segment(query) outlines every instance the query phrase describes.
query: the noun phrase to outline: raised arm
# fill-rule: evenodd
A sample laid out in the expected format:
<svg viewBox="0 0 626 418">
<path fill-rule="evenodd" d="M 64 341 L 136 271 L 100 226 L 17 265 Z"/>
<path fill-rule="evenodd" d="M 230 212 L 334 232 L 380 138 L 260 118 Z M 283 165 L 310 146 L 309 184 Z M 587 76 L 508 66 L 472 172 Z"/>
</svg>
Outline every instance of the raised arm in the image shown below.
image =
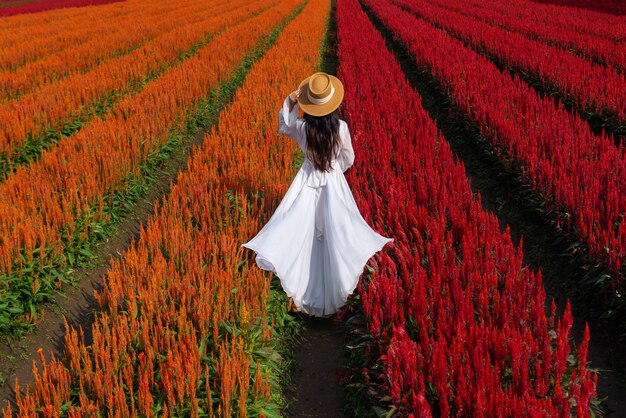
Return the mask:
<svg viewBox="0 0 626 418">
<path fill-rule="evenodd" d="M 296 95 L 292 94 L 284 99 L 283 105 L 279 113 L 279 132 L 292 138 L 303 148 L 304 147 L 301 127 L 303 120 L 298 118 L 298 103 L 289 96 Z"/>
<path fill-rule="evenodd" d="M 342 121 L 340 123 L 340 134 L 342 138 L 342 147 L 339 154 L 338 159 L 341 168 L 343 172 L 344 172 L 354 164 L 355 156 L 351 141 L 351 135 L 346 122 Z"/>
</svg>

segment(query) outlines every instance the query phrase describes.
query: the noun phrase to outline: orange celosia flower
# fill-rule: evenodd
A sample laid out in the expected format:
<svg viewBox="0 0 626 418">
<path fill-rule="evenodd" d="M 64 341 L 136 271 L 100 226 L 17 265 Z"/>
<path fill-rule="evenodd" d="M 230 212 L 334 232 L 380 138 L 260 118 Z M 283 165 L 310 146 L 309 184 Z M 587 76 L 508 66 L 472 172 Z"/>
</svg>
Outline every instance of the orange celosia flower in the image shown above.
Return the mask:
<svg viewBox="0 0 626 418">
<path fill-rule="evenodd" d="M 230 416 L 232 411 L 244 417 L 248 397 L 259 403 L 270 400 L 269 376 L 258 367 L 251 370 L 251 358 L 243 339 L 224 332 L 220 327 L 223 321 L 234 323 L 239 312 L 247 312 L 248 319 L 262 317 L 264 338 L 270 338 L 266 305 L 269 294 L 267 274 L 257 269 L 236 269 L 244 254 L 239 245 L 257 230 L 278 204 L 281 197 L 272 187 L 276 178 L 284 185 L 295 174 L 289 158 L 296 148 L 295 143 L 287 142 L 279 147 L 272 146 L 285 140 L 276 132 L 264 133 L 260 126 L 243 122 L 261 119 L 270 127 L 286 92 L 317 68 L 330 5 L 330 0 L 310 0 L 297 17 L 285 28 L 264 58 L 254 65 L 234 100 L 221 114 L 217 125 L 190 159 L 187 170 L 180 174 L 167 199 L 160 205 L 141 233 L 139 240 L 121 259 L 115 260 L 106 276 L 104 290 L 96 295 L 104 310 L 93 327 L 93 343 L 88 349 L 73 331 L 67 333 L 66 341 L 71 373 L 67 382 L 91 395 L 92 407 L 104 408 L 110 398 L 117 408 L 130 391 L 123 387 L 130 355 L 138 384 L 136 413 L 150 415 L 153 404 L 151 393 L 160 392 L 168 398 L 162 412 L 171 411 L 174 403 L 199 404 L 190 400 L 202 384 L 206 389 L 207 399 L 201 403 L 209 415 Z M 297 0 L 283 0 L 275 6 L 214 41 L 226 49 L 217 57 L 202 53 L 202 61 L 186 67 L 185 80 L 205 77 L 208 69 L 226 61 L 235 64 L 245 48 L 286 18 L 301 2 Z M 187 83 L 185 95 L 161 104 L 163 112 L 189 96 L 206 94 L 207 88 L 194 88 Z M 122 114 L 138 122 L 150 117 L 143 110 L 147 103 L 134 101 L 134 110 Z M 104 161 L 84 167 L 104 167 L 113 171 L 127 159 L 111 157 L 113 164 Z M 245 217 L 232 211 L 226 192 L 234 191 Z M 38 378 L 37 394 L 54 391 L 55 383 Z M 20 415 L 35 409 L 35 397 L 30 394 L 20 406 Z M 248 200 L 247 193 L 260 187 L 271 190 L 264 198 Z M 125 118 L 102 126 L 104 133 L 125 127 Z M 264 153 L 278 153 L 269 165 L 256 157 Z M 47 367 L 58 372 L 66 369 L 61 363 L 53 362 Z M 214 365 L 217 375 L 210 375 L 209 364 Z M 87 405 L 76 408 L 87 413 Z M 76 205 L 83 201 L 75 194 Z M 141 112 L 142 120 L 132 112 Z M 206 348 L 200 356 L 200 344 Z M 212 396 L 220 400 L 213 405 Z"/>
</svg>

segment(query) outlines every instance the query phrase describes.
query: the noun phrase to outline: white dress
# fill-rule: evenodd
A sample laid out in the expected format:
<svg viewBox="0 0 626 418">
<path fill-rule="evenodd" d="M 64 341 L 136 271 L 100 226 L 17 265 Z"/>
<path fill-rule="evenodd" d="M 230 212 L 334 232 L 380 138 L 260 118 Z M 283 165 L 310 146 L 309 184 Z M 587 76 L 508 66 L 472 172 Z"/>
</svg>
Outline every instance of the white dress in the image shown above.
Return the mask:
<svg viewBox="0 0 626 418">
<path fill-rule="evenodd" d="M 330 316 L 345 304 L 348 297 L 354 290 L 367 261 L 387 243 L 394 240 L 379 234 L 368 225 L 361 215 L 343 173 L 354 163 L 350 132 L 345 121 L 340 120 L 340 134 L 343 144 L 341 150 L 333 161 L 333 171 L 323 172 L 316 169 L 306 155 L 303 163 L 282 200 L 269 220 L 253 239 L 242 245 L 256 252 L 256 263 L 262 269 L 274 272 L 280 278 L 283 289 L 301 311 L 314 316 Z M 304 152 L 306 148 L 305 120 L 298 117 L 298 104 L 289 113 L 289 97 L 287 97 L 279 114 L 279 132 L 294 139 Z"/>
</svg>

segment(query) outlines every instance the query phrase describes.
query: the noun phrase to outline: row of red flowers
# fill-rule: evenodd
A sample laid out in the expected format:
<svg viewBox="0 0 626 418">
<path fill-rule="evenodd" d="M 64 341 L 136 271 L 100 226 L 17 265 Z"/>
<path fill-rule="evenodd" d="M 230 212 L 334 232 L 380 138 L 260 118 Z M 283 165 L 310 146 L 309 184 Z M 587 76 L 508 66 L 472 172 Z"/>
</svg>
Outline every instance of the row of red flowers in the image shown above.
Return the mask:
<svg viewBox="0 0 626 418">
<path fill-rule="evenodd" d="M 411 87 L 384 41 L 355 0 L 337 0 L 339 77 L 345 84 L 345 114 L 353 133 L 353 145 L 358 159 L 347 177 L 363 216 L 383 234 L 396 238 L 388 250 L 376 255 L 377 267 L 371 282 L 358 288 L 371 333 L 380 346 L 385 372 L 381 379 L 400 415 L 412 417 L 447 416 L 501 417 L 508 416 L 568 416 L 572 412 L 586 417 L 598 377 L 586 369 L 589 330 L 575 353 L 569 342 L 569 333 L 573 321 L 568 304 L 563 317 L 556 320 L 554 310 L 548 319 L 544 310 L 545 296 L 540 272 L 534 273 L 522 265 L 522 252 L 514 248 L 508 229 L 501 233 L 497 218 L 482 209 L 479 198 L 474 196 L 462 165 L 456 162 L 448 144 L 421 105 L 420 97 Z M 366 2 L 385 19 L 396 18 L 391 5 L 383 1 L 373 0 Z M 573 355 L 579 359 L 574 367 L 567 366 Z M 408 31 L 416 25 L 405 25 Z"/>
<path fill-rule="evenodd" d="M 561 7 L 548 4 L 542 4 L 529 0 L 512 0 L 505 2 L 494 0 L 488 0 L 484 5 L 503 14 L 517 15 L 520 19 L 530 21 L 534 16 L 535 22 L 557 28 L 565 28 L 582 33 L 592 35 L 609 40 L 617 44 L 623 44 L 626 39 L 626 28 L 623 24 L 625 17 L 613 16 L 582 9 Z M 479 0 L 469 0 L 470 4 L 478 5 L 483 3 Z"/>
<path fill-rule="evenodd" d="M 534 0 L 540 3 L 552 4 L 562 6 L 575 7 L 587 9 L 605 13 L 609 13 L 619 15 L 626 15 L 626 4 L 621 0 Z"/>
<path fill-rule="evenodd" d="M 97 295 L 103 309 L 93 327 L 93 344 L 87 347 L 74 329 L 66 335 L 66 361 L 53 360 L 40 366 L 35 385 L 26 397 L 18 397 L 20 417 L 90 416 L 140 417 L 212 417 L 278 416 L 278 410 L 268 408 L 277 394 L 270 391 L 277 385 L 268 378 L 269 363 L 279 361 L 271 350 L 276 324 L 268 311 L 270 274 L 257 268 L 241 245 L 257 232 L 281 200 L 281 189 L 294 175 L 293 157 L 298 145 L 267 127 L 276 126 L 276 116 L 286 93 L 318 65 L 330 4 L 329 0 L 311 0 L 279 36 L 275 44 L 260 61 L 255 64 L 229 106 L 221 112 L 218 123 L 193 152 L 186 170 L 180 173 L 168 197 L 161 202 L 140 235 L 139 241 L 112 265 L 105 278 L 105 289 Z M 283 3 L 243 27 L 252 32 L 254 24 L 269 23 L 293 13 L 295 4 Z M 206 66 L 212 60 L 212 56 L 204 56 Z M 4 416 L 12 416 L 8 407 Z"/>
<path fill-rule="evenodd" d="M 567 7 L 567 8 L 549 4 L 540 4 L 531 0 L 513 0 L 509 2 L 500 4 L 500 8 L 509 7 L 513 7 L 516 13 L 521 16 L 537 15 L 535 16 L 546 24 L 552 21 L 554 25 L 565 27 L 606 38 L 618 44 L 620 44 L 626 41 L 626 28 L 623 24 L 625 18 L 621 16 L 614 16 L 583 9 Z"/>
<path fill-rule="evenodd" d="M 616 121 L 617 125 L 626 125 L 626 77 L 614 69 L 590 62 L 565 50 L 542 43 L 464 15 L 433 4 L 424 0 L 398 0 L 396 3 L 454 34 L 475 49 L 493 56 L 508 66 L 513 67 L 516 71 L 530 74 L 552 89 L 559 91 L 560 95 L 575 104 L 581 113 L 594 113 Z M 456 0 L 439 0 L 447 5 L 457 6 L 463 9 L 463 2 Z"/>
<path fill-rule="evenodd" d="M 517 77 L 513 77 L 506 71 L 502 72 L 492 63 L 443 31 L 432 26 L 389 2 L 375 8 L 381 20 L 409 50 L 418 66 L 427 70 L 444 86 L 457 105 L 480 127 L 481 133 L 491 144 L 496 152 L 507 165 L 518 164 L 522 173 L 522 180 L 531 183 L 533 188 L 543 199 L 548 208 L 566 212 L 566 216 L 559 215 L 558 227 L 569 228 L 588 246 L 591 255 L 607 265 L 614 278 L 612 286 L 615 291 L 623 280 L 626 257 L 626 154 L 605 137 L 592 135 L 586 122 L 566 111 L 560 103 L 555 103 L 549 98 L 543 98 Z"/>
<path fill-rule="evenodd" d="M 611 39 L 579 31 L 564 24 L 559 19 L 542 11 L 536 4 L 530 3 L 523 10 L 528 12 L 523 14 L 514 4 L 504 3 L 497 0 L 491 0 L 467 2 L 462 3 L 444 0 L 434 2 L 467 15 L 472 16 L 499 26 L 505 29 L 520 33 L 532 39 L 537 39 L 552 45 L 556 45 L 564 49 L 571 50 L 582 56 L 610 66 L 622 72 L 626 71 L 626 45 L 621 43 L 615 43 Z"/>
</svg>

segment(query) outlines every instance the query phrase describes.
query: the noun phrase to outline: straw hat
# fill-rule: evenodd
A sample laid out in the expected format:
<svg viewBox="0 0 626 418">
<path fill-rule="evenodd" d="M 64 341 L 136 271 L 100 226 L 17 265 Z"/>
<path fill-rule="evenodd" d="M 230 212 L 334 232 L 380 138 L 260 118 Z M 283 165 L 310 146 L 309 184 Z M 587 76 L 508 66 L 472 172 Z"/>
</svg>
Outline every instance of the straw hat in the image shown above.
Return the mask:
<svg viewBox="0 0 626 418">
<path fill-rule="evenodd" d="M 317 72 L 302 81 L 299 86 L 301 92 L 298 101 L 299 106 L 305 112 L 313 116 L 323 116 L 328 114 L 335 110 L 342 102 L 344 95 L 344 90 L 342 82 L 337 78 L 323 72 Z"/>
</svg>

